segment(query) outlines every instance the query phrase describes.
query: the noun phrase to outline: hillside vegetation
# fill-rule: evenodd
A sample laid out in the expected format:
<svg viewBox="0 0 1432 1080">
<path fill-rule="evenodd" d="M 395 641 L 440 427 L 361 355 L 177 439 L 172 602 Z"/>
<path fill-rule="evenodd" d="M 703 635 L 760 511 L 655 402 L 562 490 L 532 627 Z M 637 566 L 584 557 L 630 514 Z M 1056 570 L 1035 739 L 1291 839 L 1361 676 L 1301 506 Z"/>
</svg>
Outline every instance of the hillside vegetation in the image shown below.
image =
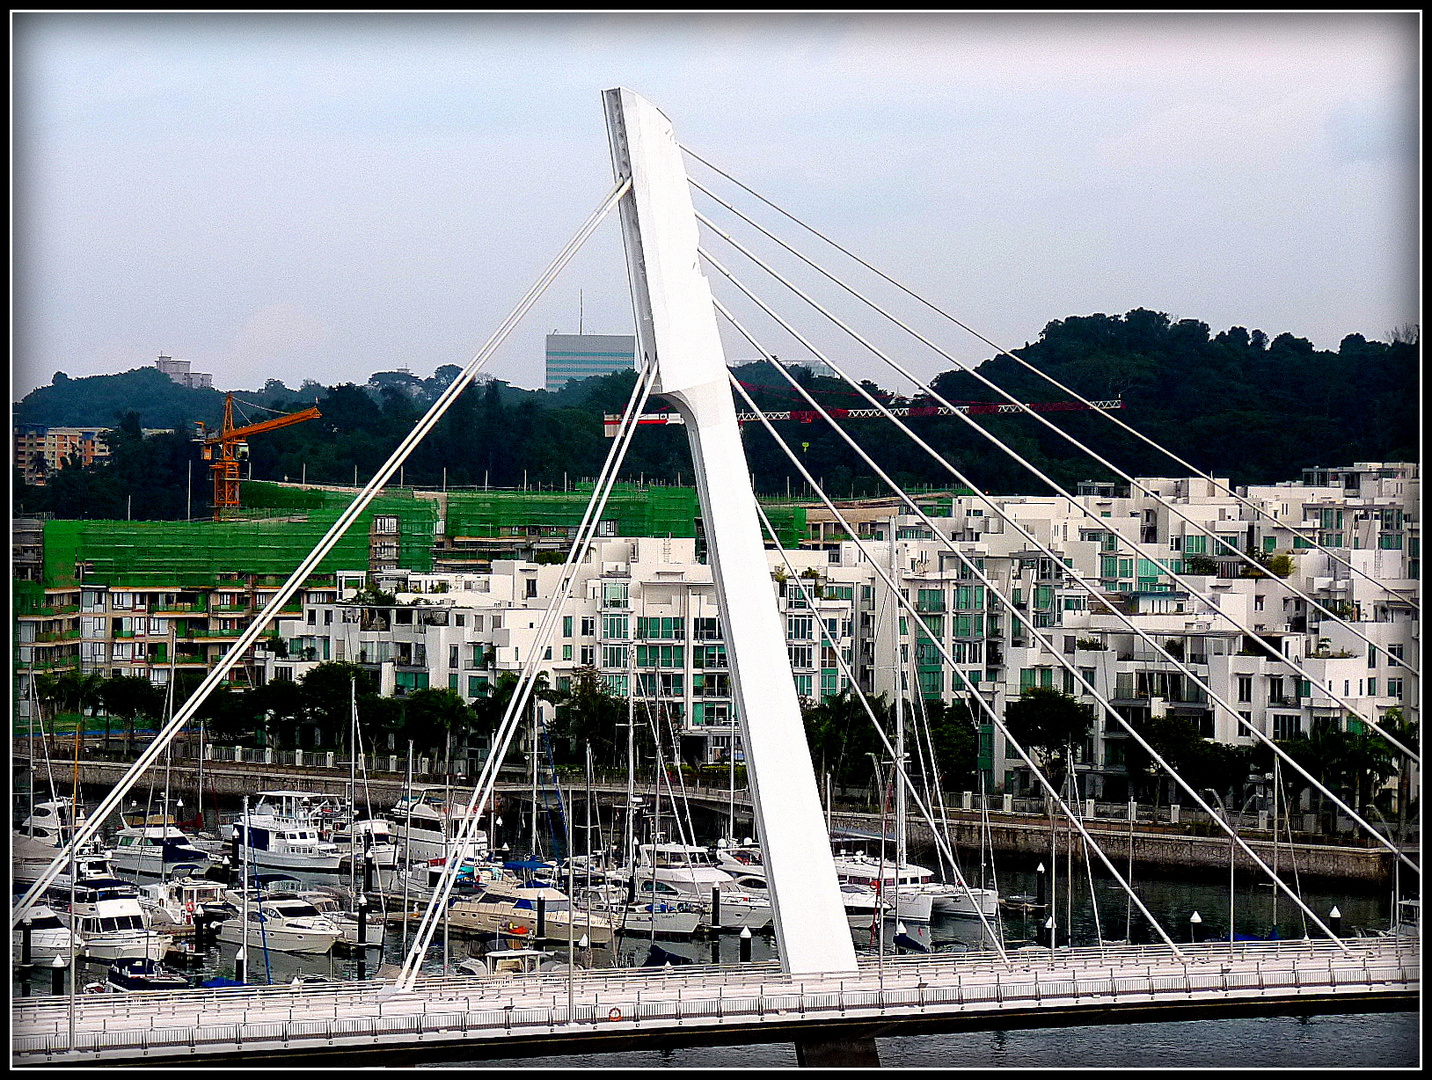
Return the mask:
<svg viewBox="0 0 1432 1080">
<path fill-rule="evenodd" d="M 1296 479 L 1303 467 L 1417 458 L 1420 350 L 1413 332 L 1386 343 L 1350 334 L 1335 352 L 1314 349 L 1306 339 L 1236 327 L 1213 334 L 1205 323 L 1138 308 L 1122 316 L 1098 314 L 1055 320 L 1019 355 L 1090 399 L 1123 398 L 1122 420 L 1198 467 L 1242 484 Z M 193 462 L 193 514 L 208 508 L 209 476 L 187 434 L 193 420 L 216 426 L 222 411 L 223 392 L 183 388 L 152 368 L 56 382 L 33 392 L 14 408 L 17 422 L 115 427 L 113 460 L 103 465 L 64 469 L 41 489 L 15 483 L 15 509 L 67 517 L 123 517 L 131 497 L 133 518 L 182 517 L 189 464 Z M 635 376 L 625 373 L 586 380 L 557 393 L 524 390 L 496 381 L 468 388 L 405 465 L 405 482 L 418 485 L 554 487 L 596 474 L 608 449 L 601 418 L 624 407 Z M 378 372 L 364 385 L 288 387 L 276 380 L 237 397 L 277 410 L 296 410 L 317 401 L 324 417 L 256 437 L 250 444 L 253 478 L 349 484 L 370 477 L 459 370 L 448 364 L 426 381 L 405 372 Z M 910 425 L 978 486 L 994 493 L 1042 493 L 1045 487 L 980 433 L 995 435 L 1060 484 L 1114 476 L 1050 428 L 1025 415 L 915 418 Z M 832 431 L 820 423 L 778 425 L 812 473 L 836 496 L 882 492 L 877 478 Z M 1158 452 L 1090 412 L 1057 412 L 1043 417 L 1133 475 L 1171 475 L 1185 471 Z M 845 426 L 901 484 L 950 486 L 953 479 L 907 439 L 892 438 L 885 420 L 850 421 Z M 692 472 L 684 428 L 644 427 L 631 445 L 622 478 L 691 483 Z M 762 494 L 801 490 L 801 476 L 765 431 L 753 423 L 744 436 L 752 470 Z M 1068 395 L 1002 355 L 980 364 L 977 372 L 1022 401 L 1058 401 Z M 809 408 L 767 363 L 736 369 L 763 409 Z M 946 371 L 932 385 L 949 400 L 986 402 L 1006 400 L 969 372 Z M 799 380 L 823 406 L 866 407 L 868 403 L 841 382 L 799 369 Z M 872 383 L 863 384 L 874 397 L 897 404 L 929 404 L 897 398 Z M 176 433 L 140 439 L 140 428 L 172 428 Z"/>
</svg>

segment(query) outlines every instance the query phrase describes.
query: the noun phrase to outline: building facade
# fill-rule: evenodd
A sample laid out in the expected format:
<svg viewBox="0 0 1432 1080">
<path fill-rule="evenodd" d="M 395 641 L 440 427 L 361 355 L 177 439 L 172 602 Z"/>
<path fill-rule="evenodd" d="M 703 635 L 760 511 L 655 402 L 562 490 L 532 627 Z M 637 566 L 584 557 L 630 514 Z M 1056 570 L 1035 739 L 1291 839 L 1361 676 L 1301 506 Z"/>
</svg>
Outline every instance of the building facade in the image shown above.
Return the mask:
<svg viewBox="0 0 1432 1080">
<path fill-rule="evenodd" d="M 983 498 L 962 493 L 928 501 L 932 525 L 893 506 L 852 506 L 853 537 L 809 507 L 804 545 L 766 553 L 798 694 L 814 702 L 849 689 L 849 672 L 866 692 L 971 703 L 980 730 L 980 765 L 990 791 L 1024 795 L 1035 781 L 990 720 L 1031 686 L 1059 689 L 1095 706 L 1095 729 L 1074 756 L 1081 796 L 1119 801 L 1128 793 L 1128 735 L 1079 682 L 1082 675 L 1124 720 L 1181 716 L 1207 738 L 1238 747 L 1255 742 L 1242 722 L 1273 739 L 1359 724 L 1335 695 L 1363 717 L 1420 716 L 1419 681 L 1408 665 L 1419 648 L 1420 500 L 1415 465 L 1358 465 L 1359 486 L 1289 483 L 1240 490 L 1266 518 L 1202 479 L 1139 479 L 1153 495 L 1092 485 L 1075 507 L 1055 498 L 997 497 L 995 515 Z M 244 682 L 299 678 L 324 660 L 369 666 L 385 695 L 443 686 L 471 700 L 485 695 L 503 673 L 517 673 L 538 646 L 539 627 L 560 580 L 562 566 L 513 558 L 454 573 L 362 564 L 310 581 L 239 671 Z M 596 538 L 538 662 L 551 687 L 562 689 L 582 667 L 596 669 L 614 694 L 629 695 L 672 723 L 702 761 L 725 760 L 738 720 L 715 585 L 696 536 L 606 536 Z M 161 682 L 172 665 L 206 667 L 216 662 L 282 579 L 235 576 L 199 587 L 137 588 L 83 582 L 39 596 L 46 610 L 20 615 L 21 665 L 47 671 L 62 661 L 85 671 L 140 673 Z M 1218 542 L 1263 556 L 1286 555 L 1288 576 L 1250 570 Z M 1182 660 L 1198 681 L 1156 652 L 1149 638 Z M 1330 618 L 1287 589 L 1289 584 L 1341 617 Z M 1292 535 L 1315 534 L 1331 555 Z M 1033 546 L 1004 519 L 1015 520 L 1039 542 Z M 914 613 L 894 599 L 887 576 Z M 1305 678 L 1275 656 L 1297 662 Z"/>
<path fill-rule="evenodd" d="M 635 337 L 628 335 L 568 335 L 553 333 L 546 336 L 545 389 L 552 392 L 562 389 L 568 382 L 633 369 L 635 364 Z"/>
</svg>

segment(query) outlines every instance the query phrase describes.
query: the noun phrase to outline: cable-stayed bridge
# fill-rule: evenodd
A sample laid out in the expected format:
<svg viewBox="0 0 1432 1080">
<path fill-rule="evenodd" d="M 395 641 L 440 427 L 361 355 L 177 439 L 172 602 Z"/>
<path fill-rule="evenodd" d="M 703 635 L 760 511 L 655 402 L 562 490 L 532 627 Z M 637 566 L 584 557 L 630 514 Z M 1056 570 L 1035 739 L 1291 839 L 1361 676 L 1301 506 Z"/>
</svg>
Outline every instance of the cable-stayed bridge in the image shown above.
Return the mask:
<svg viewBox="0 0 1432 1080">
<path fill-rule="evenodd" d="M 442 415 L 607 213 L 621 215 L 640 357 L 633 390 L 555 591 L 470 799 L 464 830 L 491 806 L 498 769 L 527 713 L 539 666 L 649 399 L 662 397 L 681 417 L 690 441 L 719 608 L 726 634 L 749 787 L 774 910 L 779 966 L 435 980 L 421 970 L 451 893 L 453 874 L 435 888 L 396 980 L 311 990 L 254 988 L 212 992 L 166 992 L 69 1001 L 17 1001 L 13 1012 L 15 1059 L 53 1063 L 327 1057 L 612 1044 L 619 1039 L 760 1036 L 794 1039 L 808 1062 L 822 1061 L 832 1046 L 860 1045 L 873 1055 L 873 1036 L 920 1024 L 1101 1023 L 1209 1011 L 1409 1008 L 1421 990 L 1416 944 L 1399 938 L 1342 940 L 1052 643 L 1045 630 L 1003 596 L 966 548 L 948 538 L 709 285 L 704 264 L 737 291 L 735 298 L 835 372 L 882 418 L 982 499 L 981 489 L 906 423 L 911 409 L 894 409 L 853 378 L 698 241 L 701 225 L 917 388 L 932 409 L 974 429 L 1097 525 L 1101 519 L 1014 448 L 984 429 L 883 348 L 692 206 L 693 188 L 733 213 L 1008 401 L 994 410 L 1029 415 L 1141 490 L 1157 494 L 689 177 L 670 121 L 640 97 L 623 88 L 604 93 L 616 186 L 484 346 L 102 802 L 70 843 L 84 845 Z M 999 730 L 1059 813 L 1152 927 L 1161 944 L 1133 949 L 1101 941 L 1089 948 L 1010 951 L 977 904 L 990 952 L 954 959 L 857 960 L 838 888 L 769 569 L 765 530 L 792 582 L 811 601 L 755 499 L 739 430 L 742 419 L 761 424 L 850 537 L 859 536 L 726 364 L 717 317 L 771 362 L 809 407 L 796 418 L 824 421 L 1304 916 L 1317 937 L 1301 942 L 1202 945 L 1174 940 L 1084 824 L 1073 791 L 1059 789 L 978 691 L 893 575 L 893 555 L 852 540 L 880 579 L 890 614 L 910 619 L 960 684 L 955 688 Z M 898 775 L 899 836 L 908 798 L 929 823 L 945 863 L 959 865 L 908 773 L 900 709 L 889 734 L 837 647 L 837 666 L 856 693 Z M 1239 717 L 1245 731 L 1416 873 L 1419 865 L 1259 729 Z M 1405 767 L 1421 763 L 1405 731 L 1391 731 L 1318 680 L 1292 656 L 1276 657 L 1407 758 Z M 1124 621 L 1153 650 L 1208 694 L 1212 706 L 1240 715 L 1178 657 L 1136 623 Z M 12 912 L 12 929 L 65 866 L 62 851 Z M 996 513 L 1034 549 L 1058 561 L 1059 553 L 990 501 Z M 1133 432 L 1103 403 L 1054 384 L 1088 410 Z M 1254 631 L 1212 601 L 1207 612 L 1248 634 Z M 1203 597 L 1202 582 L 1169 568 L 1167 577 Z M 1280 583 L 1329 618 L 1340 617 L 1289 582 Z M 1162 553 L 1131 541 L 1132 552 L 1156 560 Z M 1051 906 L 1048 940 L 1058 941 L 1057 912 Z M 1099 583 L 1070 576 L 1097 597 Z M 460 864 L 471 838 L 459 834 Z"/>
<path fill-rule="evenodd" d="M 1017 951 L 1006 964 L 992 957 L 864 959 L 853 973 L 790 975 L 773 962 L 745 966 L 580 972 L 570 983 L 564 975 L 424 978 L 409 992 L 394 993 L 390 983 L 352 982 L 327 986 L 89 996 L 77 1002 L 79 1034 L 70 1046 L 66 1003 L 57 999 L 23 1001 L 16 1006 L 13 1044 L 15 1064 L 230 1064 L 277 1059 L 290 1063 L 356 1066 L 438 1059 L 495 1057 L 741 1041 L 845 1042 L 918 1032 L 1211 1018 L 1216 1016 L 1370 1012 L 1414 1008 L 1421 987 L 1415 939 L 1354 940 L 1348 953 L 1324 942 L 1268 942 L 1185 946 L 1182 960 L 1155 946 Z"/>
</svg>

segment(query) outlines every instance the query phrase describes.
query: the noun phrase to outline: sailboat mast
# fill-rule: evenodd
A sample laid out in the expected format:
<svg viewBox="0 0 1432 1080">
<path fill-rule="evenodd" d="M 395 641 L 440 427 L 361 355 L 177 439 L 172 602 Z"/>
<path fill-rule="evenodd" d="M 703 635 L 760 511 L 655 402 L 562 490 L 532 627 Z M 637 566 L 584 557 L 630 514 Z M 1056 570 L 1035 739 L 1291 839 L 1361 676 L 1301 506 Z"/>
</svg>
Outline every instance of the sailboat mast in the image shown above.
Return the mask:
<svg viewBox="0 0 1432 1080">
<path fill-rule="evenodd" d="M 895 697 L 895 777 L 896 880 L 897 890 L 903 868 L 907 862 L 906 825 L 905 749 L 903 668 L 900 652 L 902 645 L 897 612 L 898 598 L 892 594 L 890 612 L 896 633 L 891 634 L 893 645 L 892 667 Z M 898 583 L 895 561 L 895 517 L 892 512 L 890 543 L 892 581 Z"/>
<path fill-rule="evenodd" d="M 357 862 L 358 856 L 356 800 L 356 748 L 357 742 L 356 675 L 350 678 L 350 728 L 348 748 L 350 763 L 348 830 L 349 840 L 350 884 L 352 891 L 357 894 Z"/>
<path fill-rule="evenodd" d="M 627 785 L 625 858 L 627 866 L 631 867 L 633 878 L 636 872 L 635 867 L 634 832 L 633 817 L 635 790 L 634 745 L 634 679 L 631 662 L 629 668 L 627 731 Z"/>
</svg>

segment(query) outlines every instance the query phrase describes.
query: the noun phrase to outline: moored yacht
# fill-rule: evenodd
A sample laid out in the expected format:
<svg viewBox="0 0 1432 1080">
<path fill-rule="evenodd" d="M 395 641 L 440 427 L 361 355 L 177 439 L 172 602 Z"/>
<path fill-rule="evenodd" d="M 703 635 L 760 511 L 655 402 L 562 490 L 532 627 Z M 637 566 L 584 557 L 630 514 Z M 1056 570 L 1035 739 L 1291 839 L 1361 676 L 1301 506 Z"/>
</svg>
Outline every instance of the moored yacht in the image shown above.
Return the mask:
<svg viewBox="0 0 1432 1080">
<path fill-rule="evenodd" d="M 933 874 L 928 869 L 907 863 L 897 866 L 894 861 L 878 859 L 866 854 L 852 853 L 842 850 L 834 855 L 834 864 L 838 880 L 843 884 L 864 885 L 876 891 L 888 903 L 894 903 L 896 917 L 907 921 L 929 923 L 933 910 L 934 896 L 923 890 L 924 886 L 933 882 Z"/>
<path fill-rule="evenodd" d="M 77 952 L 83 952 L 83 939 L 74 935 L 51 907 L 36 903 L 27 913 L 25 921 L 29 923 L 30 951 L 31 958 L 49 961 L 59 956 L 67 965 L 72 948 Z M 18 926 L 12 933 L 12 959 L 18 963 L 23 954 L 24 929 Z"/>
<path fill-rule="evenodd" d="M 574 910 L 566 893 L 542 881 L 522 882 L 490 881 L 477 897 L 452 902 L 448 914 L 449 925 L 454 929 L 522 936 L 535 935 L 538 930 L 540 899 L 546 938 L 566 940 L 585 936 L 590 945 L 600 947 L 611 944 L 616 926 L 609 916 L 592 910 Z"/>
<path fill-rule="evenodd" d="M 116 836 L 111 856 L 112 865 L 120 872 L 165 877 L 175 867 L 181 864 L 206 865 L 209 860 L 207 853 L 196 847 L 189 836 L 172 825 L 150 825 L 122 828 Z"/>
<path fill-rule="evenodd" d="M 339 927 L 307 901 L 291 894 L 279 893 L 260 894 L 255 890 L 250 890 L 246 924 L 243 913 L 222 923 L 219 929 L 219 940 L 229 943 L 247 942 L 249 949 L 265 948 L 277 952 L 312 954 L 326 954 L 343 935 Z M 239 890 L 228 890 L 229 901 L 242 910 L 244 898 Z"/>
<path fill-rule="evenodd" d="M 636 866 L 623 874 L 635 881 L 635 897 L 640 900 L 683 900 L 701 904 L 707 923 L 715 929 L 762 929 L 772 925 L 773 913 L 769 900 L 740 888 L 731 874 L 717 867 L 709 851 L 699 846 L 671 843 L 639 845 Z M 719 900 L 713 904 L 713 889 Z"/>
<path fill-rule="evenodd" d="M 61 918 L 84 939 L 85 957 L 109 961 L 142 958 L 160 961 L 173 942 L 173 936 L 151 928 L 138 898 L 137 886 L 115 878 L 96 878 L 75 882 L 73 910 L 69 906 L 69 886 L 51 887 L 47 894 L 47 902 L 58 910 Z"/>
<path fill-rule="evenodd" d="M 333 804 L 323 796 L 301 791 L 270 791 L 260 793 L 258 804 L 250 808 L 246 817 L 242 814 L 229 827 L 229 836 L 233 845 L 232 866 L 241 866 L 246 862 L 253 869 L 300 870 L 314 872 L 338 872 L 343 857 L 336 845 L 320 839 L 320 833 L 326 826 L 326 811 L 333 811 Z"/>
<path fill-rule="evenodd" d="M 399 800 L 385 815 L 392 825 L 392 838 L 396 858 L 419 862 L 445 858 L 455 851 L 459 827 L 468 813 L 468 807 L 460 804 L 449 805 L 444 788 L 432 786 L 414 788 L 411 794 Z M 490 850 L 486 831 L 471 827 L 468 855 L 485 858 Z"/>
</svg>

